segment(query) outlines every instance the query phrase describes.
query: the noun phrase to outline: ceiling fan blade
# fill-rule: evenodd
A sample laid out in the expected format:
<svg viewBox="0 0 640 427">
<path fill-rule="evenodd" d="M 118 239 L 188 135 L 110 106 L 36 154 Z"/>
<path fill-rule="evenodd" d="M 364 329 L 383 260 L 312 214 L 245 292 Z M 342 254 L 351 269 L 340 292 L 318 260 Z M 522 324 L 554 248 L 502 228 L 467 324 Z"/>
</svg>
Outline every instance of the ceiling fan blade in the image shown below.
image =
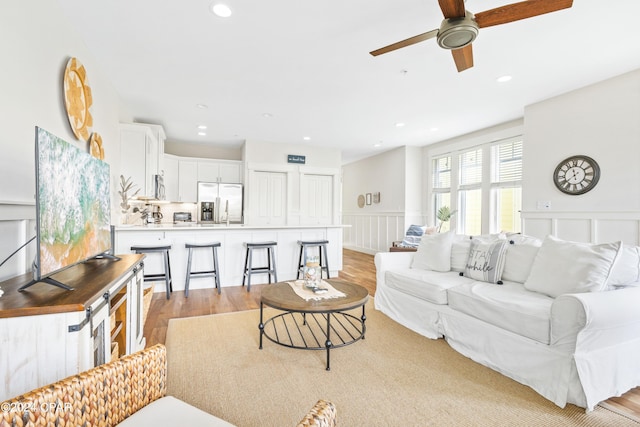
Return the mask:
<svg viewBox="0 0 640 427">
<path fill-rule="evenodd" d="M 465 10 L 464 0 L 439 0 L 439 4 L 445 18 L 455 18 L 464 17 L 466 13 Z"/>
<path fill-rule="evenodd" d="M 461 72 L 472 67 L 473 67 L 473 59 L 472 44 L 469 44 L 462 48 L 451 50 L 458 72 Z"/>
<path fill-rule="evenodd" d="M 439 30 L 436 29 L 431 31 L 414 36 L 409 38 L 370 52 L 371 56 L 376 56 L 396 50 L 405 47 L 424 41 L 437 36 Z"/>
<path fill-rule="evenodd" d="M 475 14 L 475 20 L 480 28 L 503 24 L 540 15 L 572 7 L 573 0 L 529 0 L 500 7 Z"/>
</svg>

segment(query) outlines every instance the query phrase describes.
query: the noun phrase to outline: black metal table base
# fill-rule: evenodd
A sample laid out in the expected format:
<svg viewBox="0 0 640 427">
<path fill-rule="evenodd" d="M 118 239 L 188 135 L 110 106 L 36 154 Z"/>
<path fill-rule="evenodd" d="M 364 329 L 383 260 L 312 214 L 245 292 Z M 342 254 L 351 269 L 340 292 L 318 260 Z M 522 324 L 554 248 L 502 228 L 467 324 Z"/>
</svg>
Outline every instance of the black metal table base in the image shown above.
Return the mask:
<svg viewBox="0 0 640 427">
<path fill-rule="evenodd" d="M 365 338 L 366 324 L 366 320 L 364 304 L 362 308 L 362 314 L 360 318 L 349 313 L 340 311 L 332 312 L 313 313 L 286 311 L 272 317 L 263 322 L 263 312 L 264 304 L 261 302 L 259 328 L 260 332 L 259 349 L 263 349 L 263 336 L 275 343 L 286 347 L 307 350 L 326 350 L 326 370 L 330 370 L 330 349 L 335 348 L 340 348 Z"/>
</svg>

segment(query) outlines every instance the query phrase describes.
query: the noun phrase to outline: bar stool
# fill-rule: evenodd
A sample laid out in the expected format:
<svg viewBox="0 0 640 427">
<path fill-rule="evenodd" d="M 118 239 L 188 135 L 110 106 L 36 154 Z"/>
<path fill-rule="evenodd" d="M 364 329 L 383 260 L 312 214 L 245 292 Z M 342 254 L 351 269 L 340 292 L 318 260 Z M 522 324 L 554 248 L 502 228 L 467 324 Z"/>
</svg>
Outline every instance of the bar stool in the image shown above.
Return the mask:
<svg viewBox="0 0 640 427">
<path fill-rule="evenodd" d="M 172 292 L 172 282 L 171 273 L 169 252 L 171 248 L 171 245 L 160 245 L 156 246 L 150 245 L 137 245 L 129 248 L 137 254 L 159 253 L 163 254 L 164 266 L 164 273 L 148 274 L 143 274 L 143 282 L 153 282 L 161 280 L 164 280 L 166 284 L 166 298 L 170 300 L 170 292 Z"/>
<path fill-rule="evenodd" d="M 303 272 L 304 264 L 304 255 L 308 247 L 318 247 L 319 257 L 319 262 L 321 269 L 321 277 L 322 275 L 322 271 L 326 271 L 326 278 L 329 280 L 330 276 L 328 264 L 327 249 L 326 245 L 330 242 L 328 240 L 310 241 L 300 241 L 296 241 L 300 247 L 298 267 L 297 279 L 300 279 Z"/>
<path fill-rule="evenodd" d="M 269 283 L 272 283 L 272 274 L 274 282 L 277 282 L 276 262 L 275 255 L 275 245 L 276 247 L 278 242 L 270 241 L 268 242 L 255 242 L 253 243 L 245 242 L 246 251 L 244 269 L 242 286 L 245 286 L 245 278 L 247 285 L 247 292 L 250 292 L 251 278 L 252 274 L 269 274 Z M 259 249 L 267 249 L 267 267 L 252 267 L 252 261 L 253 251 Z"/>
<path fill-rule="evenodd" d="M 221 290 L 218 271 L 219 271 L 218 263 L 217 248 L 221 247 L 221 242 L 213 242 L 211 243 L 198 244 L 192 243 L 186 243 L 184 247 L 188 249 L 188 256 L 185 285 L 185 297 L 188 297 L 190 278 L 214 277 L 215 286 L 219 295 Z M 213 269 L 205 271 L 191 271 L 191 267 L 193 250 L 200 248 L 212 248 L 213 264 Z"/>
</svg>

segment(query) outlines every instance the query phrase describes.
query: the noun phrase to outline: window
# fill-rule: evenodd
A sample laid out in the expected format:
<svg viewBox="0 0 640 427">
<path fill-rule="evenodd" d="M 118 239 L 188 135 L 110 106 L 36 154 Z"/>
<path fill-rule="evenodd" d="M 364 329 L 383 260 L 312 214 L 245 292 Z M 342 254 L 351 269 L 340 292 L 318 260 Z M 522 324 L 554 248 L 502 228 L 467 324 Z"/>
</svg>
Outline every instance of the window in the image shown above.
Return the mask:
<svg viewBox="0 0 640 427">
<path fill-rule="evenodd" d="M 451 208 L 451 156 L 448 156 L 439 158 L 433 160 L 433 206 L 434 208 L 433 215 L 435 219 L 439 209 L 444 206 L 447 206 Z M 445 222 L 440 231 L 444 232 L 450 230 L 450 222 Z M 436 227 L 441 224 L 436 223 Z"/>
<path fill-rule="evenodd" d="M 482 181 L 483 173 L 482 168 L 483 164 L 482 159 L 483 150 L 480 148 L 461 153 L 459 156 L 460 174 L 458 193 L 458 216 L 460 220 L 458 223 L 458 231 L 464 234 L 477 235 L 482 233 Z"/>
<path fill-rule="evenodd" d="M 502 143 L 492 146 L 492 175 L 491 196 L 494 214 L 492 217 L 491 232 L 507 231 L 521 232 L 520 214 L 522 195 L 521 187 L 522 183 L 522 159 L 523 145 L 521 140 Z"/>
<path fill-rule="evenodd" d="M 434 158 L 432 164 L 433 169 L 431 195 L 434 224 L 439 225 L 436 215 L 441 206 L 448 206 L 457 212 L 452 218 L 451 225 L 455 226 L 456 233 L 474 235 L 504 231 L 521 232 L 520 212 L 522 200 L 522 169 L 523 143 L 521 138 L 517 137 L 472 148 L 453 152 Z M 444 223 L 442 231 L 449 230 L 450 223 Z"/>
</svg>

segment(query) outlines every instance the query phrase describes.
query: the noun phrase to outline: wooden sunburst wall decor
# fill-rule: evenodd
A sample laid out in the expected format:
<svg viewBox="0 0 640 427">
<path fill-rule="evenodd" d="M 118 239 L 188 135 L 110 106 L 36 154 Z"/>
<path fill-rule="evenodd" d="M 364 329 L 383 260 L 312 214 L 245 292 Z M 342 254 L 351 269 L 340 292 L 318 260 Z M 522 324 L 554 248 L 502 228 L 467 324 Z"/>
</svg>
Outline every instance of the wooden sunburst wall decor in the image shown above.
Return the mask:
<svg viewBox="0 0 640 427">
<path fill-rule="evenodd" d="M 70 125 L 75 136 L 82 141 L 88 142 L 92 131 L 93 123 L 93 118 L 91 114 L 91 107 L 93 102 L 91 89 L 88 82 L 85 68 L 77 58 L 74 57 L 69 59 L 64 74 L 64 96 L 66 109 Z"/>
</svg>

